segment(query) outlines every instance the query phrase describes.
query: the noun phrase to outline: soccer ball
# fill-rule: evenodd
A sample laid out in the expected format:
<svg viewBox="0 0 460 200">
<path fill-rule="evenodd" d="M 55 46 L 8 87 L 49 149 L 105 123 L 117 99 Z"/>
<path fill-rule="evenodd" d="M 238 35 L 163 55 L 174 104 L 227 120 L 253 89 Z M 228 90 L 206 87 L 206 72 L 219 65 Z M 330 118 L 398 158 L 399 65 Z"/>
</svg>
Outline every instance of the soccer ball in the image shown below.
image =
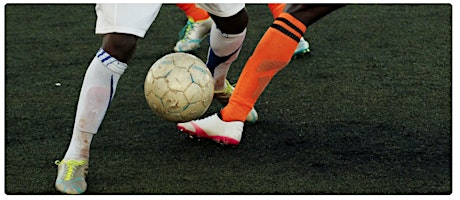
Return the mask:
<svg viewBox="0 0 460 200">
<path fill-rule="evenodd" d="M 187 53 L 178 52 L 166 55 L 155 62 L 149 70 L 146 76 L 144 84 L 144 93 L 147 102 L 152 111 L 162 118 L 172 122 L 183 122 L 197 119 L 205 113 L 209 107 L 213 99 L 214 91 L 214 82 L 213 77 L 206 65 L 202 60 L 195 56 Z"/>
</svg>

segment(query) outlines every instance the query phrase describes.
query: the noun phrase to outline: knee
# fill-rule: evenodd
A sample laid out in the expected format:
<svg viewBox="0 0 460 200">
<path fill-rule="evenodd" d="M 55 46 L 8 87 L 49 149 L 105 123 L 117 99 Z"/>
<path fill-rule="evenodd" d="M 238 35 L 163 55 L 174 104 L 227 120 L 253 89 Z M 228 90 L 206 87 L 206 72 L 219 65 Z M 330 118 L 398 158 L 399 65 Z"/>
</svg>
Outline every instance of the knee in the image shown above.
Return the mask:
<svg viewBox="0 0 460 200">
<path fill-rule="evenodd" d="M 113 57 L 122 62 L 127 63 L 130 59 L 134 53 L 136 46 L 138 37 L 133 35 L 116 33 L 109 33 L 111 34 L 106 34 L 103 39 L 102 48 Z"/>
<path fill-rule="evenodd" d="M 215 23 L 217 27 L 222 33 L 231 34 L 237 34 L 243 32 L 246 28 L 248 24 L 248 16 L 247 12 L 245 8 L 244 8 L 236 14 L 232 16 L 228 17 L 220 17 L 210 14 Z"/>
</svg>

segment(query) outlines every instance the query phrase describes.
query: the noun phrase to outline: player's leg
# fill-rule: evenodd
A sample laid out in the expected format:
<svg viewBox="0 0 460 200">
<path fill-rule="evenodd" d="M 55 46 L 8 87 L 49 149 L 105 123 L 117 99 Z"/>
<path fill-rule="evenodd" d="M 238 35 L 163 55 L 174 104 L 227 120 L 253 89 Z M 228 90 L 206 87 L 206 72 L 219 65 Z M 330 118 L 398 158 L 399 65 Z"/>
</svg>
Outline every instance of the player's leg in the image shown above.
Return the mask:
<svg viewBox="0 0 460 200">
<path fill-rule="evenodd" d="M 213 75 L 215 83 L 215 98 L 225 105 L 233 92 L 233 87 L 226 78 L 231 65 L 237 58 L 239 54 L 246 35 L 246 29 L 248 22 L 248 15 L 244 4 L 198 4 L 202 7 L 210 14 L 214 22 L 210 34 L 210 47 L 208 51 L 207 65 Z M 258 118 L 257 112 L 253 108 L 248 115 L 246 121 L 254 123 Z"/>
<path fill-rule="evenodd" d="M 255 101 L 276 72 L 289 62 L 301 36 L 305 32 L 306 28 L 300 21 L 295 22 L 292 16 L 283 13 L 275 21 L 262 38 L 255 50 L 252 57 L 248 61 L 240 76 L 239 80 L 227 106 L 221 110 L 221 116 L 216 114 L 204 119 L 185 123 L 178 123 L 178 129 L 188 134 L 211 139 L 219 143 L 231 145 L 239 144 L 242 134 L 243 126 L 243 122 L 251 109 L 253 108 Z M 293 22 L 291 27 L 282 21 Z M 279 31 L 284 30 L 286 33 Z"/>
<path fill-rule="evenodd" d="M 179 52 L 185 52 L 192 51 L 200 47 L 201 41 L 208 35 L 211 28 L 212 20 L 206 10 L 204 10 L 195 6 L 195 4 L 176 4 L 178 8 L 182 10 L 186 15 L 188 20 L 185 26 L 181 30 L 179 34 L 179 40 L 174 47 L 174 51 Z"/>
<path fill-rule="evenodd" d="M 263 91 L 275 74 L 286 66 L 289 62 L 298 42 L 308 27 L 321 18 L 342 6 L 330 4 L 325 5 L 313 4 L 287 4 L 285 9 L 286 13 L 282 13 L 274 22 L 264 35 L 258 44 L 252 55 L 246 64 L 239 78 L 236 88 L 228 105 L 221 112 L 224 121 L 240 121 L 244 119 L 243 115 L 247 114 Z M 273 47 L 281 47 L 281 49 L 273 49 Z"/>
<path fill-rule="evenodd" d="M 61 161 L 57 161 L 58 167 L 58 175 L 55 184 L 57 190 L 69 194 L 80 194 L 86 191 L 87 185 L 85 180 L 88 168 L 90 145 L 93 137 L 97 132 L 101 124 L 107 110 L 115 94 L 117 83 L 127 67 L 127 63 L 133 54 L 136 46 L 137 38 L 143 37 L 159 11 L 161 4 L 136 5 L 126 4 L 119 6 L 116 4 L 97 4 L 95 9 L 97 14 L 96 34 L 104 34 L 102 45 L 89 65 L 84 78 L 78 102 L 73 133 L 69 146 L 66 153 Z"/>
<path fill-rule="evenodd" d="M 301 37 L 301 38 L 298 45 L 295 50 L 293 56 L 296 57 L 310 52 L 310 46 L 308 42 L 303 38 L 305 37 Z M 268 6 L 275 20 L 282 12 L 283 12 L 286 6 L 286 4 L 273 3 L 269 3 Z"/>
<path fill-rule="evenodd" d="M 248 15 L 244 6 L 244 4 L 198 4 L 209 12 L 214 22 L 211 29 L 210 38 L 210 46 L 207 61 L 208 68 L 209 68 L 215 79 L 215 88 L 217 91 L 225 89 L 225 80 L 231 63 L 238 57 L 241 47 L 246 35 L 246 27 L 248 23 Z"/>
<path fill-rule="evenodd" d="M 219 113 L 204 119 L 178 124 L 179 130 L 186 132 L 192 135 L 202 135 L 214 140 L 221 140 L 223 132 L 230 138 L 223 138 L 230 144 L 238 144 L 242 134 L 243 126 L 243 122 L 259 97 L 275 74 L 286 66 L 289 62 L 296 47 L 298 42 L 308 26 L 315 22 L 322 17 L 341 6 L 331 5 L 301 5 L 289 6 L 285 10 L 293 13 L 282 13 L 274 22 L 264 35 L 258 44 L 252 55 L 247 62 L 238 80 L 238 83 L 227 106 L 224 107 Z M 220 135 L 220 139 L 215 137 Z"/>
</svg>

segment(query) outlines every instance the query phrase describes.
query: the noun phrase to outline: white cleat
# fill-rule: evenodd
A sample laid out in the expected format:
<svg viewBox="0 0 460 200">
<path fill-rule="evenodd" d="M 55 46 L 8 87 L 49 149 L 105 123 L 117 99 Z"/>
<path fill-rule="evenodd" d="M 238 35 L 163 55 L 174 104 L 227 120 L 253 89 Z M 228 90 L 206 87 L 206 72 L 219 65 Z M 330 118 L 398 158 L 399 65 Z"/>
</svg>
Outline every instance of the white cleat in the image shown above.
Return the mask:
<svg viewBox="0 0 460 200">
<path fill-rule="evenodd" d="M 206 118 L 183 123 L 178 123 L 177 126 L 179 130 L 188 134 L 193 137 L 203 138 L 212 140 L 218 143 L 225 145 L 239 145 L 242 135 L 244 123 L 240 121 L 226 122 L 219 118 L 218 114 L 214 114 Z"/>
</svg>

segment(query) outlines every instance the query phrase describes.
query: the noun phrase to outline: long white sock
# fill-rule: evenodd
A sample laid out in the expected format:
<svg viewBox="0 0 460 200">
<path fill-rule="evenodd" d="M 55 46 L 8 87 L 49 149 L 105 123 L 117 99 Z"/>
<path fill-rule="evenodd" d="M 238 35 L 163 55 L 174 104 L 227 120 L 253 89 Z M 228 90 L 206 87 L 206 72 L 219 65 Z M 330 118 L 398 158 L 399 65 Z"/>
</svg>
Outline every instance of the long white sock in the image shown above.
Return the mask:
<svg viewBox="0 0 460 200">
<path fill-rule="evenodd" d="M 71 159 L 89 159 L 89 153 L 90 145 L 93 135 L 96 134 L 110 104 L 114 96 L 117 84 L 121 76 L 127 67 L 127 64 L 120 62 L 108 54 L 101 48 L 91 62 L 86 72 L 79 98 L 72 137 L 69 147 L 64 157 L 64 160 Z"/>
<path fill-rule="evenodd" d="M 246 29 L 242 32 L 238 34 L 227 34 L 223 33 L 213 24 L 210 34 L 210 49 L 209 47 L 207 66 L 213 73 L 215 84 L 215 91 L 223 90 L 225 86 L 225 80 L 229 69 L 231 64 L 235 61 L 239 54 L 241 47 L 246 35 Z"/>
</svg>

